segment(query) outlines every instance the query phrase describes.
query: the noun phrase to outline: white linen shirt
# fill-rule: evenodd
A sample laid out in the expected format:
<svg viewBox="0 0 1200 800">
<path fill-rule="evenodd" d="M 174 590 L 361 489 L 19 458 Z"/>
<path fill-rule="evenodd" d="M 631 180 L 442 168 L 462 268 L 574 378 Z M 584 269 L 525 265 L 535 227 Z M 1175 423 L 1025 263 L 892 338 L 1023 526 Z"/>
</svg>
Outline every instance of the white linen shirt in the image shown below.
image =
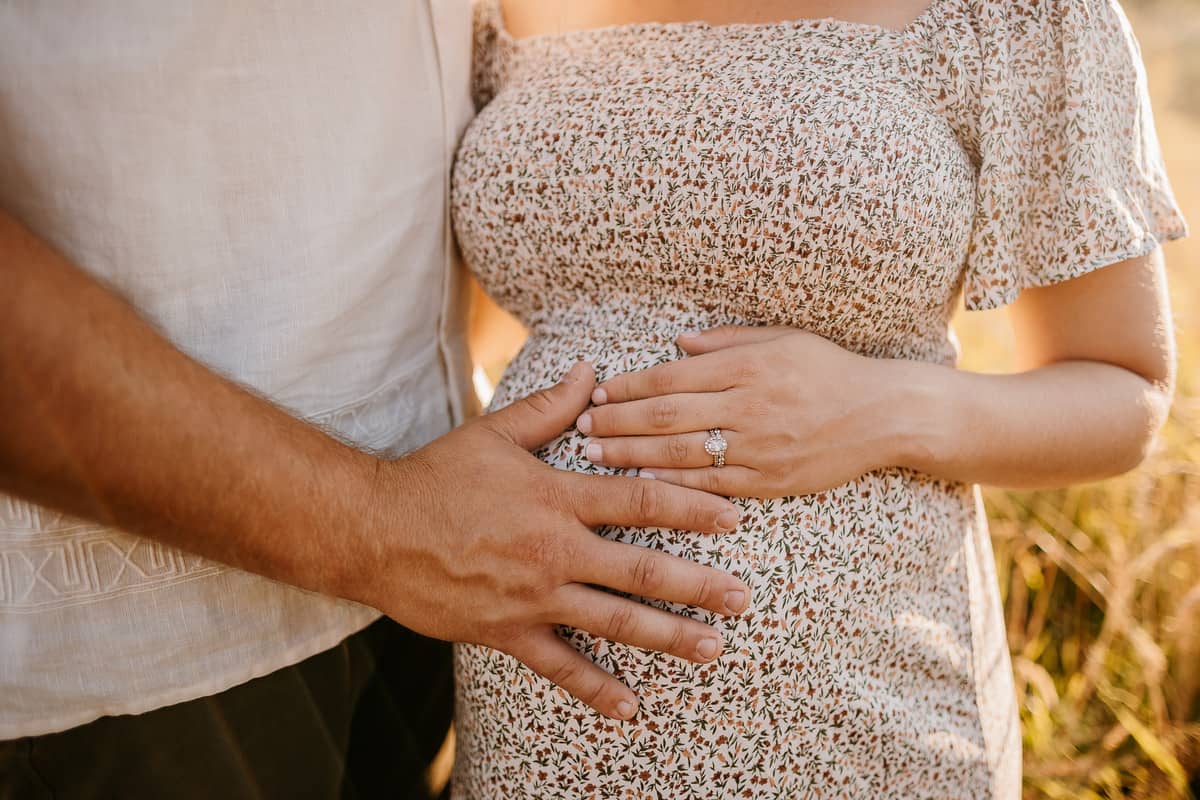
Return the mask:
<svg viewBox="0 0 1200 800">
<path fill-rule="evenodd" d="M 470 9 L 467 0 L 387 0 L 200 3 L 183 0 L 21 0 L 0 5 L 0 205 L 129 300 L 183 351 L 305 418 L 329 427 L 359 445 L 395 456 L 447 431 L 464 413 L 469 383 L 463 344 L 463 292 L 448 225 L 448 173 L 455 145 L 469 118 Z M 104 715 L 136 713 L 218 692 L 326 650 L 379 616 L 373 609 L 300 590 L 121 532 L 0 495 L 0 740 L 47 733 L 83 724 Z"/>
</svg>

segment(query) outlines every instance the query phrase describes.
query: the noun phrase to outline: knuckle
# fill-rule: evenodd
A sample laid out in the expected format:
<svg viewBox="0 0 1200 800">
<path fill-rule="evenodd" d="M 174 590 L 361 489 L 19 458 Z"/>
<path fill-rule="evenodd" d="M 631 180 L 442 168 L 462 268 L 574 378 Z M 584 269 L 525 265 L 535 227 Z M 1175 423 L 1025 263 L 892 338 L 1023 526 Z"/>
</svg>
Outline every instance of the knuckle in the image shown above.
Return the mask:
<svg viewBox="0 0 1200 800">
<path fill-rule="evenodd" d="M 596 707 L 605 689 L 605 682 L 597 682 L 595 685 L 583 690 L 578 694 L 578 698 L 587 705 L 591 707 Z"/>
<path fill-rule="evenodd" d="M 667 455 L 668 462 L 673 465 L 685 465 L 688 461 L 690 448 L 688 442 L 682 437 L 676 436 L 668 439 L 666 443 Z"/>
<path fill-rule="evenodd" d="M 550 389 L 541 389 L 525 397 L 522 402 L 531 411 L 537 414 L 542 415 L 550 412 L 554 405 L 554 399 Z"/>
<path fill-rule="evenodd" d="M 682 652 L 687 636 L 683 622 L 676 622 L 672 626 L 664 651 L 677 654 Z"/>
<path fill-rule="evenodd" d="M 716 494 L 721 492 L 723 487 L 723 483 L 720 475 L 716 469 L 710 469 L 701 474 L 703 475 L 701 481 L 705 491 Z"/>
<path fill-rule="evenodd" d="M 752 418 L 762 418 L 770 416 L 771 412 L 771 403 L 758 398 L 747 400 L 742 412 L 744 416 Z"/>
<path fill-rule="evenodd" d="M 528 663 L 525 656 L 524 638 L 528 631 L 525 626 L 513 623 L 495 623 L 487 626 L 478 639 L 481 643 L 508 653 L 524 663 Z"/>
<path fill-rule="evenodd" d="M 655 394 L 667 394 L 672 392 L 674 380 L 670 370 L 664 369 L 659 369 L 651 374 L 649 382 L 651 390 Z"/>
<path fill-rule="evenodd" d="M 540 507 L 562 511 L 571 507 L 569 492 L 567 488 L 560 479 L 558 475 L 551 474 L 547 475 L 539 475 L 535 480 L 533 488 L 533 494 Z"/>
<path fill-rule="evenodd" d="M 656 554 L 648 551 L 639 555 L 633 566 L 632 583 L 638 594 L 653 594 L 660 588 L 663 578 L 661 564 Z"/>
<path fill-rule="evenodd" d="M 756 357 L 747 357 L 740 360 L 735 368 L 735 374 L 738 379 L 743 382 L 749 382 L 759 377 L 762 372 L 762 365 Z"/>
<path fill-rule="evenodd" d="M 773 454 L 783 450 L 791 444 L 790 439 L 787 435 L 779 432 L 776 432 L 762 438 L 755 444 L 755 449 L 764 454 Z"/>
<path fill-rule="evenodd" d="M 655 485 L 650 480 L 633 485 L 633 507 L 637 509 L 638 518 L 645 523 L 653 523 L 661 513 L 663 503 Z"/>
<path fill-rule="evenodd" d="M 566 658 L 545 672 L 544 676 L 557 685 L 566 688 L 580 677 L 582 671 L 582 667 L 576 659 L 570 658 Z"/>
<path fill-rule="evenodd" d="M 512 574 L 507 582 L 519 599 L 528 601 L 535 600 L 563 581 L 569 562 L 570 546 L 564 536 L 548 530 L 538 529 L 513 538 L 505 545 L 510 562 L 520 573 Z"/>
<path fill-rule="evenodd" d="M 711 576 L 706 571 L 702 576 L 700 582 L 697 586 L 691 605 L 698 606 L 704 606 L 713 590 L 713 581 Z"/>
<path fill-rule="evenodd" d="M 633 610 L 629 605 L 622 603 L 610 613 L 608 623 L 608 634 L 611 638 L 623 640 L 630 636 L 634 632 L 635 624 Z"/>
<path fill-rule="evenodd" d="M 663 428 L 673 425 L 678 417 L 678 406 L 675 401 L 667 399 L 655 400 L 651 408 L 651 419 L 653 424 L 658 427 Z"/>
</svg>

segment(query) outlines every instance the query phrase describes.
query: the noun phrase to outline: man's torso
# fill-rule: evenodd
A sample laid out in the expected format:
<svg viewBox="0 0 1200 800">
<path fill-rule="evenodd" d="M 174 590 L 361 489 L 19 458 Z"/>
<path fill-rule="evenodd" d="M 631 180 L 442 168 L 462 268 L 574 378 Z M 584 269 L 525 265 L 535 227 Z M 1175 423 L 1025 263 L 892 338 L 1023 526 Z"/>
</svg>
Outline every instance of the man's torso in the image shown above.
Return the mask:
<svg viewBox="0 0 1200 800">
<path fill-rule="evenodd" d="M 19 3 L 0 9 L 0 205 L 126 298 L 183 351 L 289 409 L 364 447 L 396 455 L 448 430 L 465 403 L 460 295 L 445 211 L 447 174 L 455 143 L 471 112 L 468 94 L 469 10 L 465 0 L 377 1 L 335 8 L 322 3 L 209 5 L 157 0 L 119 5 L 98 1 L 70 4 Z M 220 690 L 330 647 L 377 615 L 369 609 L 305 593 L 110 529 L 63 516 L 10 497 L 0 501 L 0 739 L 62 729 L 107 713 L 133 713 Z"/>
</svg>

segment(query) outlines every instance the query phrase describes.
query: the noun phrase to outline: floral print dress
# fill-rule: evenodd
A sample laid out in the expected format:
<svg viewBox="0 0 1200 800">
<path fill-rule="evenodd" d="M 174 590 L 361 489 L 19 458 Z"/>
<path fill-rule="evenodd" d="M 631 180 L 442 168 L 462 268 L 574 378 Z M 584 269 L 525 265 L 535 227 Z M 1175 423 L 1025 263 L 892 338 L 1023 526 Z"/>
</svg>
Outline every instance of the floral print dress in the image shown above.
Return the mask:
<svg viewBox="0 0 1200 800">
<path fill-rule="evenodd" d="M 1008 304 L 1024 288 L 1057 282 L 1139 255 L 1185 232 L 1159 156 L 1136 44 L 1120 8 L 1111 0 L 937 0 L 904 30 L 826 19 L 761 24 L 647 23 L 517 39 L 508 35 L 496 0 L 476 4 L 475 92 L 482 111 L 464 136 L 454 169 L 452 210 L 463 253 L 489 294 L 528 325 L 530 337 L 497 388 L 493 409 L 557 381 L 578 358 L 593 361 L 601 378 L 682 357 L 672 339 L 686 329 L 729 323 L 796 326 L 864 355 L 954 364 L 957 353 L 948 323 L 961 296 L 972 310 Z M 897 468 L 876 470 L 824 493 L 772 500 L 738 498 L 744 521 L 731 535 L 708 536 L 670 530 L 604 528 L 599 535 L 663 550 L 732 571 L 751 583 L 754 605 L 734 620 L 664 604 L 720 627 L 728 645 L 719 660 L 702 666 L 564 629 L 569 642 L 638 691 L 643 705 L 630 722 L 606 720 L 506 655 L 478 645 L 457 647 L 457 798 L 1017 798 L 1022 750 L 992 555 L 976 487 Z M 583 436 L 572 430 L 536 454 L 559 469 L 605 474 L 583 456 Z"/>
</svg>

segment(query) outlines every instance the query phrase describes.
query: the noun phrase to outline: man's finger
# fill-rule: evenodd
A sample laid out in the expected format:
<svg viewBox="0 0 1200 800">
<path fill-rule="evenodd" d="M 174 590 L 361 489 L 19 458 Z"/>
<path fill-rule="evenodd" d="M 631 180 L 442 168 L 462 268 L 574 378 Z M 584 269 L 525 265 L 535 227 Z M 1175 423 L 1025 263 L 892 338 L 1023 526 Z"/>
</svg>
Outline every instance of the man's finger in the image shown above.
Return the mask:
<svg viewBox="0 0 1200 800">
<path fill-rule="evenodd" d="M 597 537 L 594 546 L 577 567 L 576 581 L 605 587 L 637 596 L 704 608 L 725 615 L 735 615 L 745 610 L 749 603 L 749 587 L 739 579 L 722 571 L 667 554 L 650 548 L 608 541 Z"/>
<path fill-rule="evenodd" d="M 586 411 L 575 423 L 581 433 L 591 436 L 629 436 L 694 432 L 729 425 L 731 411 L 727 408 L 731 401 L 728 393 L 718 392 L 674 394 L 626 402 L 612 402 Z"/>
<path fill-rule="evenodd" d="M 589 476 L 563 472 L 557 478 L 566 484 L 565 496 L 578 520 L 588 527 L 613 526 L 658 527 L 701 532 L 728 533 L 736 528 L 740 515 L 737 507 L 724 498 L 642 478 Z"/>
<path fill-rule="evenodd" d="M 637 602 L 580 585 L 562 588 L 562 597 L 571 605 L 563 619 L 564 623 L 602 638 L 649 650 L 666 653 L 695 662 L 704 663 L 716 658 L 723 646 L 721 635 L 708 625 Z"/>
<path fill-rule="evenodd" d="M 736 385 L 738 374 L 730 359 L 723 353 L 684 359 L 658 365 L 644 370 L 618 375 L 599 385 L 592 394 L 592 402 L 597 405 L 658 397 L 665 395 L 701 392 L 718 392 Z"/>
<path fill-rule="evenodd" d="M 549 680 L 601 714 L 619 720 L 629 719 L 636 713 L 638 702 L 636 695 L 625 685 L 570 646 L 548 625 L 531 633 L 508 652 L 536 673 Z"/>
<path fill-rule="evenodd" d="M 590 364 L 581 362 L 575 365 L 558 384 L 527 396 L 500 410 L 482 418 L 480 424 L 487 425 L 526 450 L 533 450 L 558 436 L 571 426 L 587 405 L 595 380 L 594 370 Z"/>
<path fill-rule="evenodd" d="M 781 326 L 747 326 L 727 325 L 711 329 L 683 334 L 677 338 L 678 346 L 690 355 L 698 355 L 736 346 L 770 341 L 786 334 L 795 332 L 797 329 Z"/>
</svg>

